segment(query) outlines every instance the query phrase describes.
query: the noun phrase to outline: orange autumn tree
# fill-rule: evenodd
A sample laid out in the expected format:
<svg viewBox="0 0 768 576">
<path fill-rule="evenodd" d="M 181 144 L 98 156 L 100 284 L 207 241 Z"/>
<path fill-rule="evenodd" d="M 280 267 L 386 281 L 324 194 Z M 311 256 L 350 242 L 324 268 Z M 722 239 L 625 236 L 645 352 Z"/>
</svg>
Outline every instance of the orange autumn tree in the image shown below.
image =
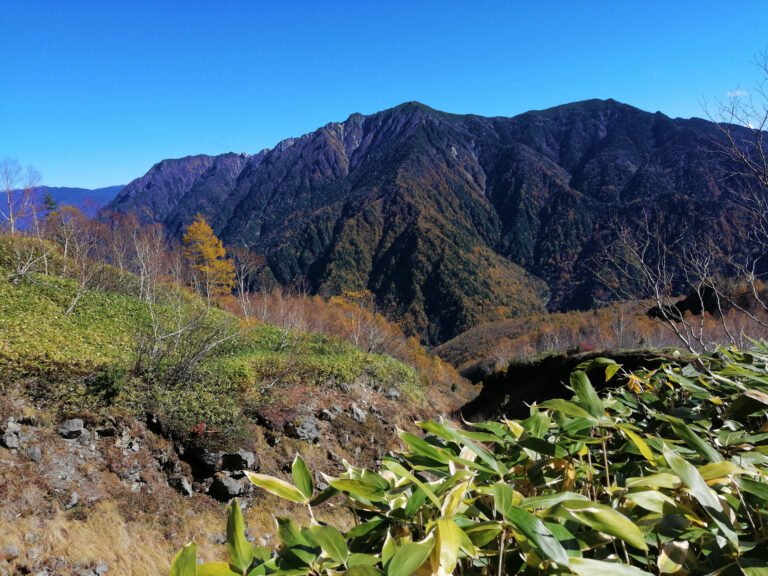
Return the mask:
<svg viewBox="0 0 768 576">
<path fill-rule="evenodd" d="M 183 237 L 185 258 L 193 270 L 194 282 L 198 289 L 205 294 L 210 302 L 211 296 L 229 294 L 235 284 L 235 269 L 233 261 L 227 257 L 226 251 L 221 241 L 214 233 L 212 228 L 201 214 L 197 214 L 194 220 L 187 228 Z"/>
</svg>

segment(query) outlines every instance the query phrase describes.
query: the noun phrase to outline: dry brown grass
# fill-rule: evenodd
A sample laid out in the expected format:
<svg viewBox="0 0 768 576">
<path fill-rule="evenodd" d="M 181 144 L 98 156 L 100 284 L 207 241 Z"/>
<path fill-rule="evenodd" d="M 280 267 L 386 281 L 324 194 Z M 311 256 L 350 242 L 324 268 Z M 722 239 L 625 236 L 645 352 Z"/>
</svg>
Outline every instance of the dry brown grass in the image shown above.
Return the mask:
<svg viewBox="0 0 768 576">
<path fill-rule="evenodd" d="M 59 509 L 52 517 L 28 516 L 7 524 L 0 535 L 0 546 L 17 545 L 22 555 L 10 566 L 19 571 L 32 562 L 25 557 L 30 548 L 38 548 L 40 558 L 49 559 L 56 557 L 63 559 L 67 565 L 73 566 L 78 563 L 93 564 L 105 561 L 109 566 L 109 574 L 122 575 L 155 575 L 167 573 L 172 555 L 186 541 L 193 539 L 198 540 L 203 557 L 215 558 L 214 546 L 205 535 L 208 527 L 217 520 L 214 514 L 197 514 L 185 519 L 180 526 L 176 538 L 169 539 L 156 527 L 140 522 L 126 522 L 120 513 L 116 502 L 108 501 L 95 505 L 85 520 L 78 520 Z M 25 544 L 26 534 L 35 534 L 38 540 L 32 544 Z"/>
<path fill-rule="evenodd" d="M 193 540 L 197 542 L 200 556 L 207 561 L 226 560 L 226 546 L 212 542 L 211 535 L 224 535 L 226 527 L 226 513 L 224 505 L 199 509 L 179 507 L 177 516 L 173 520 L 174 530 L 169 533 L 166 527 L 154 522 L 125 520 L 115 501 L 104 501 L 93 506 L 85 519 L 79 520 L 69 513 L 59 509 L 48 517 L 41 515 L 21 517 L 11 522 L 5 522 L 0 531 L 0 549 L 9 546 L 17 546 L 21 556 L 8 564 L 12 573 L 24 573 L 34 562 L 27 559 L 27 552 L 33 547 L 39 551 L 39 558 L 46 559 L 60 558 L 71 571 L 76 564 L 94 565 L 101 562 L 109 564 L 109 575 L 155 576 L 168 573 L 171 559 L 184 544 Z M 305 510 L 269 496 L 257 497 L 252 508 L 245 511 L 246 523 L 258 543 L 274 544 L 275 529 L 274 516 L 288 516 L 302 523 L 309 522 Z M 324 508 L 318 516 L 341 526 L 349 523 L 350 519 L 341 509 Z M 36 542 L 26 543 L 28 533 L 36 536 Z"/>
</svg>

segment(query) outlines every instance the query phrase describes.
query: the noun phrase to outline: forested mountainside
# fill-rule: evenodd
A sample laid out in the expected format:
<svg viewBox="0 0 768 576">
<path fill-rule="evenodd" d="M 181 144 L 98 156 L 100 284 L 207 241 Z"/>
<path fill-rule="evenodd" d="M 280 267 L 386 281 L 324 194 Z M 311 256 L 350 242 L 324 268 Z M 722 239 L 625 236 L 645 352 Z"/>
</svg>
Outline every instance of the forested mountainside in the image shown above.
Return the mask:
<svg viewBox="0 0 768 576">
<path fill-rule="evenodd" d="M 128 184 L 106 210 L 138 213 L 145 221 L 160 222 L 176 235 L 200 212 L 228 246 L 244 246 L 266 257 L 265 278 L 286 285 L 302 284 L 321 295 L 368 288 L 375 294 L 378 306 L 428 343 L 440 343 L 479 323 L 538 312 L 590 308 L 601 289 L 588 264 L 601 236 L 609 232 L 612 218 L 631 219 L 648 210 L 654 220 L 667 229 L 707 230 L 718 235 L 723 245 L 738 248 L 738 236 L 725 223 L 738 220 L 724 174 L 729 170 L 716 148 L 720 133 L 714 123 L 699 119 L 672 119 L 661 113 L 649 113 L 613 100 L 589 100 L 507 118 L 447 114 L 413 102 L 370 115 L 352 114 L 348 119 L 252 155 L 193 156 L 159 162 L 144 176 Z"/>
</svg>

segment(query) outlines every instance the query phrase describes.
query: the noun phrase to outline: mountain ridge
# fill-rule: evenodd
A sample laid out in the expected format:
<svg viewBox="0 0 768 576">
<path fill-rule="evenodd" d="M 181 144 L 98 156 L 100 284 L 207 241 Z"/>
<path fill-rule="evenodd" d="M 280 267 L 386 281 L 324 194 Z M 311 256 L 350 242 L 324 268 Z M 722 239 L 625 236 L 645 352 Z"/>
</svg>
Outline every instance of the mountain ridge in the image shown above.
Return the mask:
<svg viewBox="0 0 768 576">
<path fill-rule="evenodd" d="M 297 138 L 287 139 L 254 155 L 194 156 L 156 164 L 146 175 L 130 183 L 110 205 L 109 210 L 145 212 L 149 221 L 162 222 L 177 236 L 196 213 L 203 213 L 228 246 L 243 246 L 267 256 L 264 280 L 284 285 L 303 284 L 319 294 L 334 294 L 346 290 L 371 289 L 380 307 L 428 343 L 441 342 L 478 323 L 532 312 L 590 307 L 598 287 L 584 265 L 599 235 L 605 232 L 605 220 L 654 199 L 660 208 L 676 207 L 676 213 L 658 216 L 671 221 L 681 218 L 680 205 L 695 212 L 694 226 L 718 226 L 725 216 L 721 200 L 730 193 L 722 178 L 723 161 L 711 148 L 719 133 L 715 125 L 700 119 L 674 119 L 612 100 L 592 99 L 505 118 L 445 113 L 413 101 L 369 115 L 355 114 Z"/>
</svg>

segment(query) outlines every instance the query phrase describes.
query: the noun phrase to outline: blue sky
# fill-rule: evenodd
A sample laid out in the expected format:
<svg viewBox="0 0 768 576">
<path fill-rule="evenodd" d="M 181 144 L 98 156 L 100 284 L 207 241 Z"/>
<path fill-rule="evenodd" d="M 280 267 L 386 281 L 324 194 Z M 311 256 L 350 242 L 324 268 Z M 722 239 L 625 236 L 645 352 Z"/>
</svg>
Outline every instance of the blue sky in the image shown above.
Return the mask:
<svg viewBox="0 0 768 576">
<path fill-rule="evenodd" d="M 161 159 L 198 153 L 255 152 L 290 136 L 297 136 L 354 112 L 371 113 L 412 99 L 449 112 L 504 116 L 588 98 L 614 98 L 644 109 L 681 117 L 703 116 L 702 101 L 747 88 L 757 79 L 753 56 L 768 46 L 768 3 L 763 0 L 723 1 L 491 1 L 308 0 L 304 1 L 71 1 L 3 0 L 0 44 L 3 78 L 0 84 L 0 156 L 12 156 L 41 170 L 45 184 L 93 187 L 129 182 Z"/>
</svg>

